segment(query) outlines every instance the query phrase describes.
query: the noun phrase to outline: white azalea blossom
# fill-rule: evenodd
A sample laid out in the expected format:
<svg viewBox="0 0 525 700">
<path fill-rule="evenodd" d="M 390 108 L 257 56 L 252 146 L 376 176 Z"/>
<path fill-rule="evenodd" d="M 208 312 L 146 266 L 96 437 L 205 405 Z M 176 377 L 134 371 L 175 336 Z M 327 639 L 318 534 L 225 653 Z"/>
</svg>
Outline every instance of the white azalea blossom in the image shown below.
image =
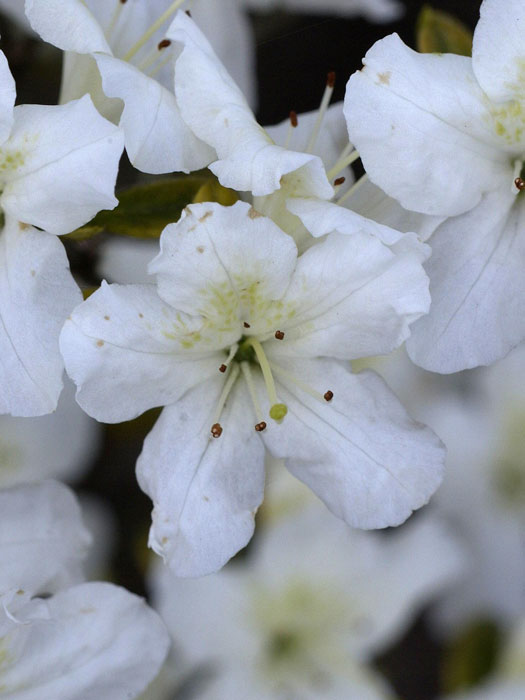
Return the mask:
<svg viewBox="0 0 525 700">
<path fill-rule="evenodd" d="M 161 236 L 161 253 L 149 266 L 159 285 L 105 285 L 76 309 L 62 331 L 61 346 L 68 372 L 78 386 L 77 400 L 90 415 L 109 423 L 131 418 L 154 406 L 167 406 L 147 440 L 138 464 L 139 483 L 155 502 L 150 544 L 180 575 L 197 575 L 216 570 L 251 538 L 254 515 L 263 497 L 265 446 L 325 501 L 333 512 L 355 526 L 370 528 L 397 524 L 426 502 L 441 480 L 442 451 L 438 440 L 422 426 L 412 423 L 388 388 L 372 373 L 353 375 L 343 361 L 374 352 L 387 352 L 408 337 L 408 323 L 426 310 L 428 301 L 419 248 L 395 253 L 365 230 L 356 228 L 351 235 L 334 234 L 299 257 L 293 240 L 242 201 L 230 208 L 208 203 L 188 207 L 178 224 L 169 225 Z"/>
<path fill-rule="evenodd" d="M 525 8 L 521 0 L 484 0 L 474 38 L 472 58 L 453 55 L 419 55 L 404 45 L 397 35 L 392 35 L 375 44 L 364 59 L 365 68 L 350 78 L 345 109 L 351 139 L 358 149 L 371 180 L 408 209 L 438 217 L 447 217 L 430 238 L 433 254 L 426 268 L 431 279 L 432 313 L 416 324 L 408 348 L 411 356 L 420 366 L 443 373 L 490 363 L 502 356 L 525 337 L 524 282 L 525 238 L 522 231 L 525 213 L 522 177 L 525 158 L 525 133 L 523 127 L 525 55 L 521 39 Z"/>
<path fill-rule="evenodd" d="M 374 534 L 354 531 L 332 518 L 315 503 L 303 511 L 292 513 L 265 528 L 248 559 L 230 564 L 218 574 L 193 581 L 177 579 L 164 567 L 157 566 L 153 573 L 154 601 L 180 649 L 179 666 L 209 668 L 213 674 L 201 697 L 219 700 L 235 697 L 264 699 L 293 697 L 367 700 L 394 697 L 387 685 L 367 664 L 373 656 L 389 647 L 406 629 L 419 608 L 455 581 L 462 571 L 462 552 L 445 528 L 433 520 L 418 520 L 387 538 Z"/>
<path fill-rule="evenodd" d="M 106 583 L 81 583 L 80 564 L 86 553 L 90 538 L 81 521 L 80 510 L 72 493 L 57 481 L 0 490 L 1 521 L 0 527 L 0 698 L 12 700 L 40 700 L 45 697 L 57 700 L 94 700 L 101 697 L 124 700 L 136 697 L 155 676 L 165 658 L 169 642 L 163 623 L 143 600 L 114 585 Z"/>
</svg>

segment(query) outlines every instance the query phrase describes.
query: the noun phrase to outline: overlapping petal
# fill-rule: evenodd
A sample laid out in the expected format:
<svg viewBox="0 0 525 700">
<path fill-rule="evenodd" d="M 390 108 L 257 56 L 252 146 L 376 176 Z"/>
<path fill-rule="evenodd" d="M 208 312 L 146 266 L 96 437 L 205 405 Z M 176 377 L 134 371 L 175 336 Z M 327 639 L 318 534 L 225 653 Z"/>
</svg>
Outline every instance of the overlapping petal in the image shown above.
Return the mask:
<svg viewBox="0 0 525 700">
<path fill-rule="evenodd" d="M 0 52 L 0 145 L 8 138 L 12 128 L 13 122 L 13 109 L 16 96 L 16 90 L 14 80 L 11 74 L 6 57 L 3 52 Z"/>
<path fill-rule="evenodd" d="M 419 54 L 408 49 L 395 33 L 376 43 L 368 52 L 364 60 L 365 67 L 350 78 L 345 99 L 345 111 L 351 140 L 358 150 L 371 180 L 406 208 L 427 214 L 453 216 L 469 210 L 479 202 L 483 194 L 496 188 L 502 181 L 510 187 L 512 175 L 507 156 L 498 143 L 486 97 L 477 84 L 469 58 L 452 55 Z"/>
<path fill-rule="evenodd" d="M 71 275 L 66 254 L 61 242 L 54 236 L 17 223 L 8 219 L 5 228 L 0 234 L 0 383 L 2 387 L 0 394 L 0 413 L 9 413 L 19 416 L 36 416 L 52 412 L 56 407 L 62 384 L 63 362 L 59 352 L 58 341 L 60 330 L 68 314 L 81 300 L 81 294 Z"/>
<path fill-rule="evenodd" d="M 113 209 L 119 201 L 113 195 L 119 160 L 123 147 L 123 136 L 121 131 L 98 114 L 89 97 L 61 106 L 26 105 L 15 108 L 15 123 L 9 139 L 3 146 L 4 158 L 10 155 L 15 163 L 5 170 L 4 176 L 7 181 L 1 200 L 4 210 L 20 221 L 38 226 L 52 233 L 65 234 L 91 219 L 100 209 Z"/>
<path fill-rule="evenodd" d="M 223 434 L 217 440 L 211 437 L 210 428 L 217 419 L 214 415 L 224 381 L 220 378 L 198 385 L 174 405 L 165 408 L 154 428 L 146 439 L 143 451 L 137 463 L 137 477 L 142 488 L 154 501 L 153 519 L 149 544 L 165 561 L 174 573 L 181 576 L 197 576 L 210 573 L 222 567 L 236 552 L 247 544 L 253 534 L 255 513 L 263 498 L 264 484 L 264 447 L 253 427 L 253 421 L 246 418 L 253 410 L 245 387 L 239 384 L 235 387 L 220 418 Z"/>
<path fill-rule="evenodd" d="M 487 194 L 479 205 L 463 216 L 449 219 L 438 228 L 431 240 L 433 253 L 426 267 L 430 280 L 432 303 L 430 314 L 414 324 L 407 348 L 413 361 L 428 370 L 446 373 L 481 365 L 489 364 L 505 354 L 525 337 L 525 320 L 524 316 L 525 282 L 523 271 L 525 260 L 525 237 L 522 232 L 525 222 L 525 204 L 506 189 Z"/>
</svg>

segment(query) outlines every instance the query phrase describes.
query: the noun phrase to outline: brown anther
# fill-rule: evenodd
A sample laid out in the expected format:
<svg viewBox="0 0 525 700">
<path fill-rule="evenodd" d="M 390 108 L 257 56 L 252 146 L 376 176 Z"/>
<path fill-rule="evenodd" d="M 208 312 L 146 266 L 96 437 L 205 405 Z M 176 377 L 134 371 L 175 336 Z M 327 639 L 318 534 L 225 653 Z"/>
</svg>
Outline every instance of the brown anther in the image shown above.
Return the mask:
<svg viewBox="0 0 525 700">
<path fill-rule="evenodd" d="M 330 402 L 333 398 L 334 395 L 332 391 L 328 390 L 330 391 L 325 392 L 324 397 L 324 399 L 328 402 Z"/>
<path fill-rule="evenodd" d="M 185 10 L 185 12 L 187 15 L 188 16 L 191 18 L 192 15 L 191 14 L 190 10 Z"/>
<path fill-rule="evenodd" d="M 171 41 L 170 40 L 165 38 L 159 42 L 157 47 L 159 51 L 170 46 L 171 45 Z"/>
<path fill-rule="evenodd" d="M 283 331 L 277 330 L 275 333 L 275 338 L 279 340 L 281 340 L 284 338 L 285 334 Z"/>
<path fill-rule="evenodd" d="M 335 71 L 329 71 L 327 75 L 327 82 L 326 80 L 327 87 L 332 88 L 334 87 L 336 78 L 336 74 Z"/>
<path fill-rule="evenodd" d="M 346 178 L 343 176 L 341 177 L 339 177 L 334 180 L 334 186 L 339 186 L 343 184 L 345 182 Z"/>
<path fill-rule="evenodd" d="M 298 126 L 298 119 L 297 114 L 294 110 L 290 110 L 289 117 L 291 125 L 294 128 Z"/>
<path fill-rule="evenodd" d="M 212 425 L 211 429 L 211 433 L 214 438 L 219 438 L 221 435 L 223 431 L 222 426 L 218 423 L 216 423 Z"/>
<path fill-rule="evenodd" d="M 219 371 L 222 373 L 226 372 L 227 368 L 228 367 L 224 364 L 221 364 L 220 368 L 219 366 Z"/>
<path fill-rule="evenodd" d="M 525 181 L 522 177 L 517 177 L 514 181 L 514 183 L 516 187 L 519 191 L 521 191 L 525 190 Z"/>
<path fill-rule="evenodd" d="M 246 322 L 243 323 L 244 328 L 250 328 L 250 324 Z"/>
<path fill-rule="evenodd" d="M 255 429 L 257 432 L 261 432 L 265 430 L 267 426 L 266 422 L 262 421 L 261 422 L 255 425 Z"/>
<path fill-rule="evenodd" d="M 127 1 L 128 0 L 120 0 L 121 4 L 125 4 Z"/>
</svg>

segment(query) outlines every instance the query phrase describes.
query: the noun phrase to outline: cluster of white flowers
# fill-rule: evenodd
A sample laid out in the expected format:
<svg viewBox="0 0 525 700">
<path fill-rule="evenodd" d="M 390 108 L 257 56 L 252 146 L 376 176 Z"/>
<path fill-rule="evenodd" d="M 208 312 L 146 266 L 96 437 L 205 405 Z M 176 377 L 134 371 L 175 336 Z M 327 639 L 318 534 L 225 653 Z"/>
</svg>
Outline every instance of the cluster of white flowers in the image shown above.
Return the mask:
<svg viewBox="0 0 525 700">
<path fill-rule="evenodd" d="M 524 694 L 525 562 L 522 537 L 525 478 L 523 466 L 521 356 L 516 370 L 497 368 L 476 387 L 487 399 L 438 388 L 438 381 L 397 359 L 377 361 L 404 345 L 417 366 L 444 374 L 493 363 L 523 341 L 525 334 L 525 63 L 523 0 L 483 0 L 471 56 L 414 53 L 395 33 L 376 43 L 348 83 L 344 102 L 331 105 L 335 76 L 329 72 L 319 108 L 264 129 L 253 115 L 252 44 L 245 9 L 260 11 L 279 6 L 391 20 L 403 10 L 395 0 L 289 0 L 283 4 L 260 0 L 25 0 L 25 4 L 3 0 L 0 5 L 64 54 L 59 105 L 15 105 L 15 84 L 3 52 L 0 57 L 0 699 L 121 700 L 138 697 L 158 674 L 169 651 L 168 629 L 181 653 L 172 652 L 154 685 L 141 697 L 166 699 L 186 676 L 209 677 L 197 696 L 214 700 L 245 698 L 388 700 L 395 692 L 372 665 L 375 656 L 401 637 L 416 613 L 440 593 L 431 624 L 443 637 L 482 611 L 500 620 L 509 640 L 500 665 L 475 697 L 516 700 Z M 130 421 L 152 408 L 163 408 L 136 462 L 138 485 L 154 502 L 148 546 L 159 555 L 151 570 L 152 601 L 162 618 L 136 596 L 110 583 L 83 582 L 82 563 L 90 540 L 71 490 L 49 478 L 79 479 L 100 439 L 99 424 Z M 139 269 L 102 262 L 106 280 L 83 300 L 61 239 L 119 204 L 115 189 L 123 149 L 135 169 L 150 175 L 209 171 L 208 183 L 139 255 L 134 241 L 127 243 Z M 444 479 L 445 449 L 450 448 L 450 472 L 428 510 L 388 537 L 364 531 L 399 526 L 429 501 Z M 251 541 L 257 512 L 261 530 L 244 561 L 227 562 Z M 384 370 L 414 418 L 374 369 Z M 486 437 L 473 459 L 468 435 Z M 352 165 L 360 158 L 367 174 L 355 181 Z M 288 482 L 285 469 L 309 488 Z"/>
</svg>

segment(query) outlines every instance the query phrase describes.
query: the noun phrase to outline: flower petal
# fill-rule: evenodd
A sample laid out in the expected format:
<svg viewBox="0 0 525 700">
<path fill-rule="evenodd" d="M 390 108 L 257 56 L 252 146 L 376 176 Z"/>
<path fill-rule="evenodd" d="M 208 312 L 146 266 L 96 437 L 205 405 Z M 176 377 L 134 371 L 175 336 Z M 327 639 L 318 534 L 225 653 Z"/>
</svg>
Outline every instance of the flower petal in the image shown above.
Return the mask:
<svg viewBox="0 0 525 700">
<path fill-rule="evenodd" d="M 430 299 L 428 292 L 428 280 L 421 263 L 421 244 L 413 239 L 413 244 L 407 243 L 406 250 L 396 255 L 376 238 L 354 226 L 354 233 L 348 234 L 333 233 L 324 241 L 313 246 L 299 258 L 291 283 L 282 301 L 284 308 L 293 309 L 293 315 L 282 321 L 280 327 L 286 334 L 283 340 L 270 339 L 264 346 L 272 356 L 288 356 L 313 357 L 321 355 L 349 359 L 390 352 L 408 337 L 410 323 L 428 310 Z M 366 231 L 368 221 L 350 213 L 352 226 L 354 217 Z"/>
<path fill-rule="evenodd" d="M 60 330 L 67 316 L 81 299 L 81 294 L 71 275 L 66 254 L 62 244 L 56 237 L 16 223 L 8 219 L 4 230 L 0 232 L 0 383 L 2 387 L 0 394 L 0 413 L 10 413 L 17 416 L 35 416 L 50 413 L 55 409 L 62 387 L 63 363 L 59 353 L 58 340 Z"/>
<path fill-rule="evenodd" d="M 523 272 L 525 261 L 525 205 L 520 194 L 517 199 L 511 192 L 499 191 L 485 196 L 479 205 L 463 216 L 448 220 L 439 227 L 431 240 L 433 253 L 426 267 L 431 281 L 430 286 L 432 303 L 429 315 L 415 324 L 407 346 L 411 359 L 418 365 L 435 372 L 448 373 L 491 363 L 504 355 L 525 337 L 525 279 Z"/>
<path fill-rule="evenodd" d="M 204 203 L 187 207 L 178 223 L 167 226 L 161 237 L 161 254 L 149 264 L 149 272 L 157 275 L 159 295 L 174 307 L 189 314 L 201 314 L 210 320 L 217 319 L 216 337 L 223 336 L 222 348 L 239 339 L 243 331 L 242 324 L 243 318 L 249 318 L 252 327 L 250 333 L 257 333 L 258 322 L 266 324 L 266 310 L 273 300 L 280 299 L 288 286 L 298 256 L 294 242 L 269 219 L 260 215 L 246 203 L 240 201 L 229 208 L 213 203 Z"/>
<path fill-rule="evenodd" d="M 82 0 L 26 0 L 25 4 L 26 14 L 32 27 L 44 40 L 65 51 L 73 51 L 79 53 L 89 53 L 95 51 L 111 53 L 102 28 L 98 21 Z"/>
<path fill-rule="evenodd" d="M 15 83 L 9 68 L 7 60 L 4 53 L 0 51 L 0 144 L 3 144 L 9 136 L 13 125 L 13 111 L 16 95 Z"/>
<path fill-rule="evenodd" d="M 59 340 L 68 373 L 78 386 L 77 400 L 86 412 L 101 421 L 112 423 L 132 419 L 149 408 L 173 403 L 191 387 L 209 376 L 216 376 L 223 356 L 213 352 L 213 347 L 192 350 L 194 334 L 198 334 L 201 324 L 199 320 L 185 319 L 159 298 L 153 285 L 103 285 L 75 310 L 64 326 Z"/>
<path fill-rule="evenodd" d="M 19 220 L 38 226 L 52 233 L 64 234 L 89 221 L 100 209 L 112 209 L 119 203 L 113 194 L 120 156 L 123 148 L 123 136 L 121 131 L 98 114 L 89 97 L 85 96 L 80 100 L 60 106 L 25 105 L 15 108 L 15 123 L 10 139 L 3 146 L 20 158 L 20 164 L 5 173 L 7 181 L 1 200 L 3 209 Z"/>
<path fill-rule="evenodd" d="M 480 9 L 480 18 L 475 30 L 472 55 L 474 73 L 482 88 L 493 101 L 503 101 L 516 99 L 521 101 L 525 100 L 525 49 L 523 45 L 523 36 L 525 29 L 525 8 L 522 0 L 483 0 Z"/>
<path fill-rule="evenodd" d="M 207 40 L 188 16 L 179 11 L 167 34 L 174 41 L 184 45 L 176 62 L 175 75 L 175 92 L 182 116 L 197 137 L 214 148 L 219 159 L 210 166 L 223 185 L 241 191 L 250 191 L 255 196 L 265 196 L 279 189 L 282 177 L 302 169 L 295 177 L 300 180 L 297 184 L 304 196 L 313 195 L 328 198 L 332 196 L 333 190 L 326 177 L 322 163 L 318 157 L 308 154 L 290 151 L 275 145 L 269 136 L 257 123 L 244 97 L 216 56 Z"/>
<path fill-rule="evenodd" d="M 169 644 L 169 638 L 162 622 L 156 613 L 147 606 L 144 600 L 113 584 L 95 582 L 78 585 L 58 593 L 46 601 L 33 600 L 25 608 L 25 625 L 7 621 L 0 625 L 0 633 L 6 653 L 6 662 L 2 669 L 2 694 L 13 700 L 40 700 L 45 697 L 55 700 L 99 700 L 105 698 L 124 700 L 137 696 L 157 674 L 165 658 Z M 48 613 L 42 618 L 42 607 Z"/>
<path fill-rule="evenodd" d="M 240 382 L 233 390 L 219 420 L 224 432 L 215 440 L 209 432 L 216 419 L 214 413 L 224 381 L 217 379 L 203 383 L 189 392 L 177 403 L 166 408 L 145 441 L 143 450 L 137 464 L 137 475 L 141 488 L 154 500 L 153 522 L 148 543 L 165 561 L 172 571 L 178 576 L 199 576 L 216 571 L 250 540 L 254 529 L 254 515 L 263 498 L 264 482 L 264 448 L 254 428 L 253 410 L 245 387 Z"/>
<path fill-rule="evenodd" d="M 79 506 L 71 490 L 62 484 L 51 480 L 32 485 L 27 484 L 0 491 L 0 545 L 0 595 L 10 589 L 22 589 L 32 595 L 52 592 L 81 579 L 81 564 L 86 555 L 91 538 L 83 524 Z"/>
<path fill-rule="evenodd" d="M 197 138 L 182 119 L 174 94 L 130 64 L 108 55 L 98 54 L 95 58 L 102 77 L 103 88 L 106 95 L 112 98 L 121 98 L 124 102 L 124 108 L 120 121 L 120 127 L 124 130 L 126 147 L 130 160 L 135 167 L 144 172 L 157 174 L 178 171 L 188 172 L 205 167 L 214 157 L 214 151 Z"/>
<path fill-rule="evenodd" d="M 274 425 L 262 434 L 264 442 L 274 457 L 285 458 L 288 469 L 311 488 L 325 503 L 331 511 L 352 526 L 369 529 L 398 525 L 408 518 L 412 511 L 424 505 L 439 485 L 443 475 L 444 449 L 438 438 L 427 428 L 411 420 L 397 399 L 378 376 L 368 370 L 354 375 L 340 363 L 320 359 L 312 361 L 296 361 L 282 366 L 302 381 L 322 392 L 328 389 L 334 390 L 334 397 L 329 405 L 311 397 L 288 380 L 279 376 L 280 398 L 288 407 L 288 413 L 280 425 Z"/>
<path fill-rule="evenodd" d="M 351 141 L 355 144 L 372 181 L 406 208 L 427 214 L 453 216 L 469 210 L 478 203 L 483 193 L 494 189 L 500 179 L 511 185 L 512 174 L 506 154 L 499 146 L 484 94 L 477 85 L 469 58 L 452 55 L 419 54 L 406 47 L 397 35 L 393 34 L 378 42 L 370 49 L 364 60 L 365 67 L 350 78 L 345 99 L 345 112 Z"/>
</svg>

